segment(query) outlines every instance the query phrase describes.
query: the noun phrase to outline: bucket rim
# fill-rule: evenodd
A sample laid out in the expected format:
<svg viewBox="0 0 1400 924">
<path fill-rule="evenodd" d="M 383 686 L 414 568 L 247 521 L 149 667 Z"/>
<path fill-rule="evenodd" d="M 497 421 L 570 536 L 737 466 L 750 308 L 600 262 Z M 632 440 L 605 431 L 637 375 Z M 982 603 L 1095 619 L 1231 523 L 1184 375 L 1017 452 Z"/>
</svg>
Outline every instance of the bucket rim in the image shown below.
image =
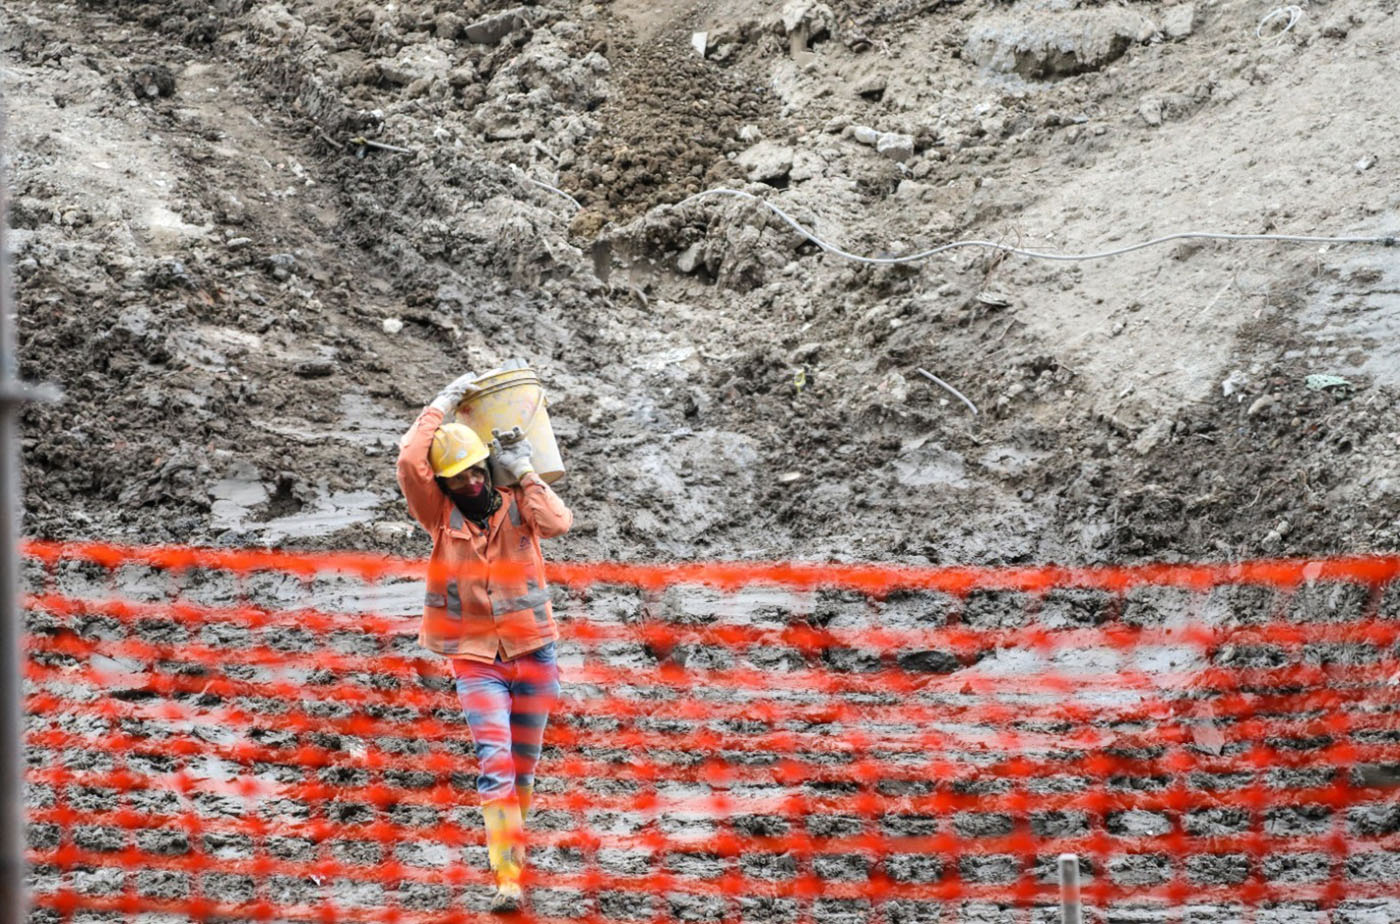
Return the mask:
<svg viewBox="0 0 1400 924">
<path fill-rule="evenodd" d="M 544 392 L 538 380 L 532 382 L 523 380 L 512 382 L 502 382 L 480 387 L 465 396 L 459 406 L 464 408 L 470 406 L 479 399 L 517 386 L 532 386 L 539 390 L 540 401 L 545 401 Z"/>
<path fill-rule="evenodd" d="M 531 366 L 517 369 L 500 369 L 489 371 L 479 376 L 474 380 L 478 383 L 512 378 L 521 379 L 529 379 L 540 380 L 537 372 Z"/>
</svg>

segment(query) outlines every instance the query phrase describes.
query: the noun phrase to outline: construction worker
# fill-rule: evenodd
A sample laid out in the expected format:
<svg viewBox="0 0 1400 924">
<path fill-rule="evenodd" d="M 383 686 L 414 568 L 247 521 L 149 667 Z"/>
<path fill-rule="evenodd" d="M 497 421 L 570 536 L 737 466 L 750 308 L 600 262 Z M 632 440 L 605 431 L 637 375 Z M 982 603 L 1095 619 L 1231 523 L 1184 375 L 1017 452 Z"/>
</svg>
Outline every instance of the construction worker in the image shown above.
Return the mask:
<svg viewBox="0 0 1400 924">
<path fill-rule="evenodd" d="M 434 538 L 419 644 L 450 659 L 458 693 L 475 746 L 489 861 L 497 883 L 491 906 L 493 912 L 514 912 L 522 906 L 523 824 L 530 807 L 534 778 L 548 714 L 560 694 L 554 644 L 558 639 L 539 541 L 568 531 L 573 514 L 533 470 L 529 441 L 518 435 L 496 437 L 489 447 L 468 427 L 451 419 L 465 394 L 475 389 L 471 373 L 454 380 L 424 409 L 400 443 L 396 475 L 411 514 Z M 518 480 L 510 488 L 494 485 L 490 460 Z"/>
</svg>

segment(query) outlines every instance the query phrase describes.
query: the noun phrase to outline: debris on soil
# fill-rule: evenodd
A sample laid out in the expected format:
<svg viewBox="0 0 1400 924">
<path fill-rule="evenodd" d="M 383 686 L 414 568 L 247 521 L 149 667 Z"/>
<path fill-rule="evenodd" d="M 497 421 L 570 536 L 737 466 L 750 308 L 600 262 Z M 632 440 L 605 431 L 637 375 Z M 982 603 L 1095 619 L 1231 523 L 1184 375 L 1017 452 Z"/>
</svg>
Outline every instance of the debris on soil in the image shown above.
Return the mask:
<svg viewBox="0 0 1400 924">
<path fill-rule="evenodd" d="M 164 65 L 144 65 L 131 74 L 130 81 L 138 99 L 149 99 L 172 96 L 175 91 L 175 77 Z"/>
</svg>

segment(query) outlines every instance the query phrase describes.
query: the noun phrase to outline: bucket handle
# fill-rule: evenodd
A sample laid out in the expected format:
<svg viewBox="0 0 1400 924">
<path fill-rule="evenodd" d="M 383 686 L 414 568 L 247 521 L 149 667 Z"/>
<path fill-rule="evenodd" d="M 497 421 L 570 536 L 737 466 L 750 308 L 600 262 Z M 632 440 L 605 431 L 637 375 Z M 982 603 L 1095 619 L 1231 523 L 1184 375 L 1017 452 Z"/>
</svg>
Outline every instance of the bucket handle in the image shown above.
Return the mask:
<svg viewBox="0 0 1400 924">
<path fill-rule="evenodd" d="M 514 426 L 507 432 L 503 434 L 502 431 L 496 428 L 492 429 L 493 440 L 500 441 L 503 445 L 508 442 L 511 444 L 517 443 L 524 438 L 524 432 L 520 426 Z"/>
</svg>

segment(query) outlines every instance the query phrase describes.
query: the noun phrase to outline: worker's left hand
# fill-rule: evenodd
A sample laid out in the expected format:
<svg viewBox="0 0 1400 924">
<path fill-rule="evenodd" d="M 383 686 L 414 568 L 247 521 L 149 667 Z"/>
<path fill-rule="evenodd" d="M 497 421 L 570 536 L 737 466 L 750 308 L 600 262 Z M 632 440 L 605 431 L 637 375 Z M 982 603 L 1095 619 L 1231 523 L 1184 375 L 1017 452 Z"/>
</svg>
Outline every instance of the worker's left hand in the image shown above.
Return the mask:
<svg viewBox="0 0 1400 924">
<path fill-rule="evenodd" d="M 443 388 L 431 403 L 431 406 L 441 411 L 445 416 L 454 413 L 466 394 L 481 390 L 475 383 L 476 375 L 470 371 L 455 379 Z"/>
<path fill-rule="evenodd" d="M 531 459 L 533 447 L 520 431 L 518 427 L 509 432 L 503 433 L 493 429 L 493 438 L 490 443 L 491 455 L 494 462 L 511 473 L 517 480 L 534 471 Z"/>
</svg>

